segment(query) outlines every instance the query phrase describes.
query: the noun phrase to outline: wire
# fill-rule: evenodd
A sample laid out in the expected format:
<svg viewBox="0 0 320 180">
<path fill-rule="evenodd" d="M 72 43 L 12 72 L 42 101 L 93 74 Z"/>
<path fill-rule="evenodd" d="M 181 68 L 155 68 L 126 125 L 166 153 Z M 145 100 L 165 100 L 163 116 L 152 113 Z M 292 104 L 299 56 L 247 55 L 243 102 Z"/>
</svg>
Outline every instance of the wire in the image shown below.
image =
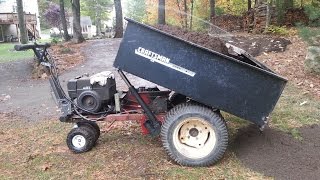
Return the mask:
<svg viewBox="0 0 320 180">
<path fill-rule="evenodd" d="M 78 115 L 82 118 L 89 121 L 98 121 L 105 118 L 107 115 L 108 114 L 105 114 L 98 118 L 88 118 L 84 116 L 78 111 L 75 109 L 74 109 L 77 114 Z"/>
</svg>

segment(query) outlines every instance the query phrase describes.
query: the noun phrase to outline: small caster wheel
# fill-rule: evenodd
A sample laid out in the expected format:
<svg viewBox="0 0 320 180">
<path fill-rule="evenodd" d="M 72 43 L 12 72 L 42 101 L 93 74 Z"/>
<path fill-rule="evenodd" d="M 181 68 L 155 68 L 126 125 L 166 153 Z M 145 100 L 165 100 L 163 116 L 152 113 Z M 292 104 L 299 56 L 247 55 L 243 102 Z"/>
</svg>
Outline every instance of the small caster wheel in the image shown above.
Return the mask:
<svg viewBox="0 0 320 180">
<path fill-rule="evenodd" d="M 81 153 L 86 152 L 92 149 L 95 144 L 95 134 L 93 130 L 87 126 L 81 126 L 71 130 L 68 135 L 66 140 L 68 148 L 75 153 Z"/>
<path fill-rule="evenodd" d="M 78 127 L 85 126 L 90 128 L 94 131 L 95 137 L 94 141 L 96 142 L 100 136 L 100 129 L 96 122 L 90 121 L 80 121 L 82 122 L 78 122 L 77 125 Z"/>
</svg>

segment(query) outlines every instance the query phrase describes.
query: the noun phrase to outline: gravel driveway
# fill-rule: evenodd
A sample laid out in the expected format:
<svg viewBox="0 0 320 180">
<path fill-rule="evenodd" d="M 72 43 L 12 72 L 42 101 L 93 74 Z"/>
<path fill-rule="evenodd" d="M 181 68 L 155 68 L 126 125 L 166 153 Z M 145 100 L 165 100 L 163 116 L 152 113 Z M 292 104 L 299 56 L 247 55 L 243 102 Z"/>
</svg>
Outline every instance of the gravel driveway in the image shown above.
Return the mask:
<svg viewBox="0 0 320 180">
<path fill-rule="evenodd" d="M 11 112 L 30 121 L 41 120 L 53 116 L 59 116 L 59 111 L 55 103 L 52 99 L 48 80 L 36 80 L 31 78 L 32 64 L 32 59 L 26 60 L 4 63 L 0 63 L 0 70 L 1 74 L 0 79 L 0 113 L 4 112 L 8 113 Z M 61 84 L 65 87 L 68 80 L 85 73 L 94 74 L 103 71 L 113 71 L 116 77 L 117 85 L 118 89 L 126 89 L 125 85 L 118 75 L 115 68 L 112 66 L 118 49 L 120 44 L 121 39 L 102 39 L 98 40 L 95 40 L 90 43 L 84 48 L 80 50 L 85 52 L 86 61 L 74 68 L 62 74 L 60 77 Z M 134 85 L 142 84 L 150 85 L 152 84 L 128 74 L 128 77 Z"/>
</svg>

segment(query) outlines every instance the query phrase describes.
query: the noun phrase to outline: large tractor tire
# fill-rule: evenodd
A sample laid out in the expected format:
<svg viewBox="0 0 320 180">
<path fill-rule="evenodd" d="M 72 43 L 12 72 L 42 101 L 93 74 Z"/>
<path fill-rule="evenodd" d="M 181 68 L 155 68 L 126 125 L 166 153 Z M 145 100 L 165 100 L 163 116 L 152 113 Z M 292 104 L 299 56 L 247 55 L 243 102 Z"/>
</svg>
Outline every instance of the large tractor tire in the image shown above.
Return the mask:
<svg viewBox="0 0 320 180">
<path fill-rule="evenodd" d="M 161 139 L 164 147 L 171 159 L 181 165 L 188 166 L 209 166 L 220 160 L 223 156 L 226 150 L 228 143 L 228 133 L 226 124 L 219 112 L 215 112 L 211 109 L 200 105 L 190 104 L 181 104 L 176 106 L 168 112 L 164 123 L 162 126 L 161 135 Z"/>
</svg>

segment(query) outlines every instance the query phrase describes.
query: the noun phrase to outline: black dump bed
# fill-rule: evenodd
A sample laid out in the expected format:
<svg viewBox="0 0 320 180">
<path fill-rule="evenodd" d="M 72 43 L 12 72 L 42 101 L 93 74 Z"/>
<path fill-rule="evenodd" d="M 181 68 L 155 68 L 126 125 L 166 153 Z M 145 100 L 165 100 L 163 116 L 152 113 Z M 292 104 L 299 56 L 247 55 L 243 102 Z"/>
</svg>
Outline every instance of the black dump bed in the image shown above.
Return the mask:
<svg viewBox="0 0 320 180">
<path fill-rule="evenodd" d="M 115 67 L 162 86 L 187 96 L 194 100 L 202 103 L 222 110 L 255 123 L 260 126 L 264 125 L 267 118 L 274 108 L 285 86 L 287 80 L 279 76 L 266 67 L 262 64 L 257 62 L 252 58 L 245 58 L 245 60 L 237 59 L 219 53 L 170 35 L 154 28 L 129 19 L 127 19 L 128 24 L 115 61 L 113 66 Z"/>
</svg>

